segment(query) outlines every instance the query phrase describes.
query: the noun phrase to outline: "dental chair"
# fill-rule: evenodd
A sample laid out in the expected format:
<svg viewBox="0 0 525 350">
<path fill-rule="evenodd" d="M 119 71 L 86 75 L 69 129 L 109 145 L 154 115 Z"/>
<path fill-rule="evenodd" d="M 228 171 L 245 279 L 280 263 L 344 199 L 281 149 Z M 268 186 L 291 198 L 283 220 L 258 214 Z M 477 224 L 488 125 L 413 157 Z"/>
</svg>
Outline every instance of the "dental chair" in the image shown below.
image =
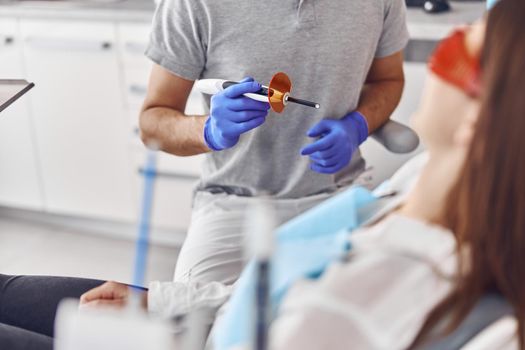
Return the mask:
<svg viewBox="0 0 525 350">
<path fill-rule="evenodd" d="M 361 154 L 366 163 L 366 167 L 365 171 L 359 178 L 356 183 L 370 189 L 375 188 L 389 178 L 404 164 L 410 159 L 420 152 L 423 148 L 419 146 L 419 138 L 415 132 L 407 126 L 397 121 L 391 120 L 385 124 L 373 133 L 360 147 Z M 402 116 L 397 113 L 396 118 L 402 122 L 407 122 L 407 118 L 401 110 Z M 390 154 L 384 153 L 385 148 Z"/>
<path fill-rule="evenodd" d="M 395 118 L 401 122 L 391 120 L 373 133 L 360 147 L 361 154 L 366 163 L 366 167 L 365 172 L 358 178 L 357 183 L 370 189 L 375 188 L 393 175 L 399 168 L 423 149 L 419 144 L 419 139 L 416 133 L 411 129 L 403 124 L 408 121 L 406 109 L 395 113 Z M 385 148 L 390 154 L 385 154 Z"/>
<path fill-rule="evenodd" d="M 406 126 L 396 121 L 390 120 L 371 135 L 372 138 L 383 146 L 392 153 L 401 154 L 409 153 L 415 150 L 419 145 L 419 138 L 413 130 Z"/>
<path fill-rule="evenodd" d="M 489 339 L 479 339 L 482 334 L 497 322 L 508 316 L 513 316 L 513 310 L 511 306 L 502 296 L 494 294 L 487 294 L 478 302 L 474 308 L 456 330 L 446 337 L 432 340 L 417 348 L 419 350 L 441 350 L 445 349 L 449 350 L 472 349 L 476 349 L 480 343 L 486 348 L 490 348 L 490 344 L 485 344 Z M 509 334 L 504 331 L 504 335 L 496 334 L 496 336 L 506 336 Z M 440 332 L 436 328 L 435 333 Z M 478 340 L 478 344 L 473 344 Z"/>
<path fill-rule="evenodd" d="M 491 346 L 485 342 L 489 339 L 481 339 L 486 332 L 499 321 L 513 316 L 513 311 L 512 307 L 501 295 L 493 294 L 487 294 L 476 304 L 474 308 L 455 331 L 445 337 L 436 338 L 417 348 L 417 350 L 445 350 L 477 349 L 481 342 L 485 349 Z M 389 151 L 395 154 L 407 154 L 416 150 L 419 145 L 419 139 L 416 133 L 408 127 L 395 121 L 389 121 L 382 127 L 375 132 L 371 137 Z M 503 336 L 508 336 L 508 328 L 506 332 L 494 332 L 492 340 L 496 337 L 499 340 Z M 437 335 L 440 329 L 435 329 Z"/>
</svg>

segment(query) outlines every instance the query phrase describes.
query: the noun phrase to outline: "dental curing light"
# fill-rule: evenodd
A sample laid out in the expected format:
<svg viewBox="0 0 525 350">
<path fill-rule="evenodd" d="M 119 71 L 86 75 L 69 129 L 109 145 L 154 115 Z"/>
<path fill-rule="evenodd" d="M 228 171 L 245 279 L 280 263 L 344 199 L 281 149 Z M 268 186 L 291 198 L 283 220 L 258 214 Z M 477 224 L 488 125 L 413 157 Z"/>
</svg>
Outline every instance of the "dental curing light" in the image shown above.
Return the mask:
<svg viewBox="0 0 525 350">
<path fill-rule="evenodd" d="M 263 86 L 258 92 L 244 94 L 244 96 L 255 100 L 269 103 L 274 112 L 281 113 L 289 102 L 298 104 L 318 109 L 321 106 L 317 103 L 301 99 L 295 98 L 290 95 L 292 87 L 292 83 L 289 77 L 284 72 L 279 72 L 272 77 L 269 86 Z M 239 82 L 219 79 L 204 79 L 196 82 L 196 89 L 202 93 L 210 95 L 216 94 L 233 85 L 239 84 Z"/>
</svg>

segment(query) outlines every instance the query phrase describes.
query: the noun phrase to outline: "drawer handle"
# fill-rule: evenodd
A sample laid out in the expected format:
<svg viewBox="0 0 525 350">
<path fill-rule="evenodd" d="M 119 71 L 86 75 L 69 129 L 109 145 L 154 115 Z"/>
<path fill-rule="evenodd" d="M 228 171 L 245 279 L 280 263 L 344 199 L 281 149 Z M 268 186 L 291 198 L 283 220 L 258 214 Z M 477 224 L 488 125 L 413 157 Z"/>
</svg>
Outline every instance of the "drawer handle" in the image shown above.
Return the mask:
<svg viewBox="0 0 525 350">
<path fill-rule="evenodd" d="M 127 42 L 124 46 L 125 47 L 125 51 L 131 54 L 143 56 L 147 48 L 147 44 L 131 42 Z"/>
<path fill-rule="evenodd" d="M 147 94 L 147 87 L 142 85 L 134 84 L 133 84 L 129 86 L 129 91 L 131 94 L 143 97 Z"/>
<path fill-rule="evenodd" d="M 111 50 L 113 46 L 112 42 L 106 41 L 97 41 L 95 40 L 91 41 L 71 39 L 41 38 L 43 37 L 29 37 L 26 39 L 26 43 L 34 48 L 50 50 L 65 50 L 88 51 L 94 52 Z"/>
<path fill-rule="evenodd" d="M 15 41 L 14 37 L 10 36 L 5 36 L 3 42 L 5 47 L 6 46 L 13 45 Z"/>
<path fill-rule="evenodd" d="M 170 172 L 156 171 L 154 174 L 156 177 L 175 180 L 193 181 L 197 181 L 199 178 L 198 176 L 186 174 Z M 138 172 L 141 176 L 145 173 L 144 168 L 140 167 L 139 169 L 138 167 Z"/>
<path fill-rule="evenodd" d="M 110 50 L 112 47 L 113 46 L 112 43 L 108 42 L 102 42 L 101 46 L 103 50 Z"/>
</svg>

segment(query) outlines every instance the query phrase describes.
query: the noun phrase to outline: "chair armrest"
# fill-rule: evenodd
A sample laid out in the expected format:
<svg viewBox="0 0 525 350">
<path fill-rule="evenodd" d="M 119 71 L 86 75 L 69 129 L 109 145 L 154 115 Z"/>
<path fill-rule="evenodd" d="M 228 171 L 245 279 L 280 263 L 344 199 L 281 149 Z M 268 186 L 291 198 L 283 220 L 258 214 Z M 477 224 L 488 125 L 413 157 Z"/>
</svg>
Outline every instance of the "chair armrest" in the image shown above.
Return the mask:
<svg viewBox="0 0 525 350">
<path fill-rule="evenodd" d="M 372 138 L 382 145 L 388 150 L 393 153 L 402 154 L 409 153 L 415 150 L 419 145 L 419 137 L 412 129 L 398 122 L 390 120 L 371 135 Z"/>
</svg>

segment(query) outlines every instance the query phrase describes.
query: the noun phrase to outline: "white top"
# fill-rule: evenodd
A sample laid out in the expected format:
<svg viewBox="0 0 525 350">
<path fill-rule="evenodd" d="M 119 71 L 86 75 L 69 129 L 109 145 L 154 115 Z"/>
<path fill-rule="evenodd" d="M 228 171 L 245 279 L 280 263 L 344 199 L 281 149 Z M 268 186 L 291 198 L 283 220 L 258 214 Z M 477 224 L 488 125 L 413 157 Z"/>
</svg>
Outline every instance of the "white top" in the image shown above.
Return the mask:
<svg viewBox="0 0 525 350">
<path fill-rule="evenodd" d="M 447 230 L 394 214 L 372 227 L 354 233 L 351 240 L 353 247 L 348 263 L 334 265 L 327 270 L 321 279 L 314 281 L 305 280 L 295 285 L 290 291 L 281 309 L 281 315 L 272 327 L 272 349 L 405 349 L 416 335 L 428 312 L 452 290 L 449 278 L 456 269 L 455 239 Z"/>
<path fill-rule="evenodd" d="M 430 311 L 451 292 L 452 285 L 451 278 L 457 270 L 456 243 L 453 233 L 443 228 L 393 213 L 375 225 L 363 228 L 350 235 L 352 249 L 348 262 L 332 265 L 318 281 L 303 280 L 292 288 L 284 301 L 278 318 L 271 328 L 271 350 L 290 349 L 346 349 L 404 349 L 411 344 Z M 374 192 L 378 194 L 398 193 L 381 211 L 379 215 L 387 214 L 403 201 L 414 184 L 427 160 L 427 154 L 421 154 L 407 163 L 385 184 Z M 462 350 L 518 349 L 515 337 L 516 323 L 513 318 L 505 318 L 495 323 L 468 343 Z"/>
</svg>

